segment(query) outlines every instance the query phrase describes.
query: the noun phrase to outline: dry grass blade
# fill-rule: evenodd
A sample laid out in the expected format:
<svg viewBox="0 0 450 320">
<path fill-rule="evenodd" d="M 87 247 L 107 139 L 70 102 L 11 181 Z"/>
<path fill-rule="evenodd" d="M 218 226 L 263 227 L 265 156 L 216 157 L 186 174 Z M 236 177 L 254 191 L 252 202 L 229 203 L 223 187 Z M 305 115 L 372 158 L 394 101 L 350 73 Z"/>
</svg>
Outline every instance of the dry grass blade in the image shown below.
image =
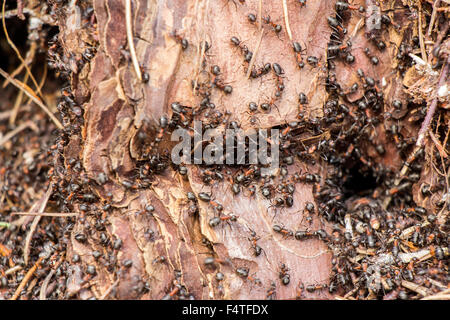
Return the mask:
<svg viewBox="0 0 450 320">
<path fill-rule="evenodd" d="M 44 280 L 42 284 L 39 296 L 40 301 L 41 300 L 46 300 L 46 296 L 48 285 L 51 279 L 55 273 L 55 271 L 64 260 L 64 255 L 62 255 L 58 261 L 53 267 L 49 273 Z"/>
<path fill-rule="evenodd" d="M 119 279 L 117 279 L 104 293 L 100 298 L 99 300 L 105 300 L 114 288 L 118 285 L 119 281 Z"/>
<path fill-rule="evenodd" d="M 247 72 L 246 77 L 249 78 L 252 70 L 252 68 L 256 59 L 256 56 L 258 51 L 263 37 L 264 29 L 261 28 L 260 32 L 260 36 L 259 36 L 257 45 L 255 49 L 250 62 L 249 65 Z"/>
<path fill-rule="evenodd" d="M 33 234 L 41 218 L 41 216 L 36 216 L 33 221 L 29 231 L 26 238 L 23 253 L 24 251 L 24 261 L 26 265 L 28 264 L 30 245 Z M 53 187 L 51 184 L 46 192 L 39 201 L 34 204 L 30 211 L 34 211 L 37 207 L 39 212 L 43 212 L 44 211 L 48 201 L 53 191 Z"/>
<path fill-rule="evenodd" d="M 433 10 L 432 15 L 430 21 L 428 30 L 427 35 L 430 36 L 433 28 L 437 13 L 437 8 L 439 7 L 441 0 L 435 0 L 433 6 Z"/>
<path fill-rule="evenodd" d="M 9 123 L 12 125 L 14 125 L 18 112 L 22 103 L 24 93 L 21 89 L 19 93 L 17 96 L 11 115 L 9 119 Z M 23 83 L 26 85 L 27 82 L 29 77 L 28 73 L 26 73 L 23 80 Z"/>
<path fill-rule="evenodd" d="M 33 62 L 36 52 L 37 47 L 37 43 L 35 41 L 31 42 L 29 50 L 27 52 L 25 59 L 25 63 L 21 63 L 15 70 L 10 73 L 11 78 L 16 78 L 17 75 L 21 73 L 21 72 L 25 66 L 25 65 L 29 65 Z M 5 88 L 10 82 L 7 78 L 3 83 L 2 88 Z M 30 77 L 29 76 L 29 73 L 27 71 L 26 76 Z M 39 89 L 42 90 L 42 86 L 39 86 Z"/>
<path fill-rule="evenodd" d="M 46 277 L 43 282 L 40 291 L 39 300 L 46 300 L 46 293 L 48 286 L 49 283 L 55 272 L 55 271 L 53 268 Z"/>
<path fill-rule="evenodd" d="M 422 8 L 421 1 L 418 1 L 419 12 L 418 15 L 418 30 L 420 46 L 422 58 L 425 61 L 427 61 L 427 55 L 426 53 L 424 41 L 422 29 Z"/>
<path fill-rule="evenodd" d="M 15 52 L 17 56 L 21 62 L 24 66 L 32 81 L 35 86 L 38 93 L 41 98 L 43 97 L 36 80 L 32 74 L 31 71 L 15 45 L 10 38 L 6 27 L 5 16 L 4 14 L 5 10 L 6 0 L 3 0 L 2 13 L 2 19 L 3 29 L 8 43 Z"/>
<path fill-rule="evenodd" d="M 209 0 L 207 0 L 205 6 L 201 8 L 196 6 L 196 14 L 197 20 L 200 24 L 200 19 L 202 23 L 201 29 L 202 31 L 201 37 L 197 31 L 197 34 L 202 40 L 198 42 L 197 47 L 197 55 L 195 59 L 195 75 L 194 86 L 193 90 L 196 90 L 201 69 L 202 62 L 206 49 L 206 26 L 207 18 L 206 20 L 207 13 L 209 9 Z M 201 13 L 197 12 L 201 9 Z"/>
<path fill-rule="evenodd" d="M 57 213 L 41 212 L 13 212 L 10 214 L 15 215 L 21 215 L 36 216 L 40 216 L 59 217 L 69 217 L 78 216 L 78 213 L 69 213 L 61 212 Z"/>
<path fill-rule="evenodd" d="M 125 4 L 126 24 L 127 36 L 128 44 L 132 61 L 136 74 L 139 80 L 142 81 L 142 76 L 141 72 L 137 58 L 135 49 L 134 44 L 132 26 L 131 5 L 131 0 L 125 0 Z"/>
<path fill-rule="evenodd" d="M 10 80 L 12 84 L 22 91 L 34 102 L 46 112 L 58 128 L 62 130 L 63 128 L 62 124 L 60 122 L 50 110 L 44 104 L 33 92 L 30 88 L 19 81 L 15 79 L 14 79 L 6 72 L 2 69 L 0 67 L 0 75 Z"/>
<path fill-rule="evenodd" d="M 258 29 L 261 30 L 262 26 L 262 0 L 259 0 L 258 7 Z"/>
<path fill-rule="evenodd" d="M 286 30 L 288 34 L 288 36 L 291 42 L 292 42 L 292 35 L 289 23 L 288 12 L 286 0 L 282 0 L 283 7 L 283 11 L 285 24 Z"/>
</svg>

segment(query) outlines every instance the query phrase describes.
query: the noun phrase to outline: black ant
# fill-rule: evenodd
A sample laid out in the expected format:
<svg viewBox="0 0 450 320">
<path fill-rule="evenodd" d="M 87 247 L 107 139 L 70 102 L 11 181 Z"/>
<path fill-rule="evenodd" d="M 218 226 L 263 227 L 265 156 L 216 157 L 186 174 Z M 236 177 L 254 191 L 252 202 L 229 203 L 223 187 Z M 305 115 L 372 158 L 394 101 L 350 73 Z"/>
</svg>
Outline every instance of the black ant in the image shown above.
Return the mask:
<svg viewBox="0 0 450 320">
<path fill-rule="evenodd" d="M 271 285 L 267 291 L 266 298 L 269 300 L 273 300 L 275 298 L 276 294 L 276 287 L 275 282 L 272 282 Z"/>
<path fill-rule="evenodd" d="M 238 216 L 231 214 L 232 215 L 227 215 L 218 217 L 214 217 L 209 220 L 209 225 L 213 228 L 217 226 L 222 222 L 226 222 L 230 221 L 234 222 L 237 221 Z"/>
<path fill-rule="evenodd" d="M 305 64 L 304 65 L 303 59 L 301 55 L 302 52 L 306 50 L 307 49 L 302 49 L 301 45 L 297 42 L 293 42 L 292 45 L 295 56 L 296 61 L 299 68 L 303 68 Z"/>
<path fill-rule="evenodd" d="M 252 229 L 251 232 L 251 237 L 247 239 L 251 242 L 252 246 L 253 252 L 255 256 L 259 256 L 262 252 L 263 250 L 257 243 L 258 240 L 260 239 Z"/>
<path fill-rule="evenodd" d="M 342 25 L 336 17 L 329 16 L 327 19 L 328 23 L 332 30 L 336 31 L 339 34 L 347 34 L 347 29 L 343 28 Z"/>
<path fill-rule="evenodd" d="M 182 49 L 185 50 L 188 48 L 189 44 L 189 43 L 186 39 L 181 36 L 175 31 L 170 34 L 174 37 L 177 42 L 181 44 Z"/>
<path fill-rule="evenodd" d="M 271 21 L 271 20 L 270 16 L 266 16 L 268 17 L 263 17 L 262 19 L 266 24 L 270 25 L 277 34 L 281 32 L 282 30 L 282 26 Z"/>
<path fill-rule="evenodd" d="M 343 12 L 349 10 L 357 10 L 361 13 L 363 13 L 365 12 L 365 8 L 363 6 L 359 6 L 351 5 L 345 2 L 341 1 L 337 1 L 335 5 L 335 8 L 337 12 Z"/>
<path fill-rule="evenodd" d="M 279 225 L 274 224 L 272 228 L 273 230 L 274 231 L 283 235 L 283 237 L 292 237 L 294 235 L 293 231 L 287 229 Z"/>
<path fill-rule="evenodd" d="M 315 291 L 326 289 L 328 288 L 328 285 L 326 284 L 316 284 L 314 285 L 310 285 L 306 286 L 306 291 L 307 291 L 311 293 Z"/>
<path fill-rule="evenodd" d="M 280 266 L 279 277 L 281 281 L 282 284 L 286 286 L 287 285 L 290 283 L 290 276 L 288 273 L 289 269 L 283 262 Z"/>
<path fill-rule="evenodd" d="M 377 65 L 378 65 L 379 61 L 378 57 L 375 56 L 371 54 L 371 53 L 369 48 L 365 48 L 364 51 L 365 55 L 368 57 L 372 64 Z"/>
<path fill-rule="evenodd" d="M 310 225 L 312 222 L 312 216 L 311 216 L 315 211 L 315 207 L 313 203 L 311 202 L 306 202 L 306 203 L 305 207 L 303 211 L 305 213 L 306 211 L 306 220 Z"/>
<path fill-rule="evenodd" d="M 251 74 L 250 74 L 252 78 L 257 78 L 267 74 L 272 68 L 270 63 L 267 63 L 263 66 L 259 68 L 254 68 L 251 72 Z"/>
</svg>

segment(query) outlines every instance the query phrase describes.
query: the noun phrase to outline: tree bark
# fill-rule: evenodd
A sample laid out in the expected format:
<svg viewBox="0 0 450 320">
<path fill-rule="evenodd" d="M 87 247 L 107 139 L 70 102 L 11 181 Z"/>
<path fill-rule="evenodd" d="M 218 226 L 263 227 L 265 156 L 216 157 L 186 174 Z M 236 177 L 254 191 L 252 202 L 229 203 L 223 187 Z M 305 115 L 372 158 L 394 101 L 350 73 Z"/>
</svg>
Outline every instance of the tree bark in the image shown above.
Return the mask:
<svg viewBox="0 0 450 320">
<path fill-rule="evenodd" d="M 214 182 L 209 187 L 202 182 L 202 167 L 188 165 L 188 175 L 182 176 L 171 164 L 164 170 L 151 175 L 150 182 L 142 186 L 138 171 L 149 163 L 147 154 L 157 149 L 162 158 L 167 158 L 171 147 L 170 136 L 165 134 L 161 143 L 151 149 L 151 143 L 159 132 L 159 119 L 163 116 L 172 117 L 171 102 L 177 102 L 191 109 L 197 108 L 204 98 L 193 89 L 193 84 L 200 89 L 212 82 L 211 66 L 219 65 L 222 83 L 231 85 L 233 90 L 229 96 L 217 88 L 212 89 L 210 99 L 218 112 L 230 112 L 229 121 L 237 121 L 244 130 L 252 127 L 273 128 L 296 120 L 301 107 L 308 119 L 322 117 L 327 95 L 325 83 L 330 74 L 326 64 L 327 48 L 332 33 L 326 18 L 335 14 L 334 1 L 308 1 L 304 8 L 294 1 L 287 1 L 289 25 L 292 33 L 292 41 L 288 37 L 281 1 L 263 1 L 262 17 L 270 17 L 272 23 L 281 25 L 282 31 L 278 34 L 271 25 L 262 21 L 263 35 L 258 51 L 259 34 L 258 23 L 252 23 L 246 18 L 249 13 L 258 14 L 258 1 L 212 1 L 206 0 L 132 1 L 132 30 L 137 57 L 143 74 L 148 74 L 149 82 L 139 81 L 134 70 L 127 44 L 124 1 L 110 0 L 93 0 L 95 20 L 76 28 L 77 17 L 83 17 L 83 9 L 68 11 L 59 19 L 60 39 L 67 54 L 76 61 L 85 60 L 86 50 L 95 47 L 95 56 L 72 74 L 71 84 L 75 101 L 84 110 L 82 135 L 73 135 L 64 150 L 66 167 L 72 158 L 80 159 L 91 190 L 100 199 L 85 212 L 76 204 L 82 215 L 75 225 L 68 257 L 81 255 L 81 264 L 73 264 L 68 294 L 85 298 L 91 296 L 122 299 L 146 299 L 179 298 L 183 296 L 199 299 L 289 299 L 293 298 L 320 299 L 333 297 L 326 290 L 302 291 L 300 286 L 328 284 L 330 280 L 332 253 L 325 243 L 316 238 L 302 241 L 274 232 L 273 225 L 279 225 L 288 230 L 309 229 L 325 229 L 329 234 L 333 227 L 314 213 L 311 225 L 306 222 L 305 204 L 314 201 L 312 184 L 297 182 L 292 208 L 277 208 L 258 191 L 252 196 L 245 190 L 234 196 L 227 180 Z M 359 64 L 351 66 L 338 61 L 335 75 L 345 91 L 358 81 L 356 70 L 362 64 L 366 72 L 379 79 L 385 76 L 386 86 L 394 93 L 397 85 L 391 74 L 392 66 L 383 62 L 378 66 L 369 65 L 361 48 L 368 45 L 362 28 L 354 33 L 353 44 Z M 283 69 L 282 79 L 284 86 L 281 97 L 272 100 L 277 90 L 278 76 L 272 71 L 256 79 L 247 77 L 248 64 L 241 49 L 231 43 L 231 37 L 237 37 L 254 55 L 254 68 L 260 68 L 266 63 L 278 63 Z M 195 215 L 188 209 L 194 202 L 187 199 L 186 192 L 209 192 L 214 201 L 224 206 L 223 213 L 238 215 L 237 221 L 224 222 L 213 229 L 208 221 L 216 215 L 210 203 L 197 201 L 199 212 Z M 309 172 L 325 177 L 327 165 L 312 165 L 295 160 L 288 172 Z M 259 110 L 252 116 L 247 107 L 250 102 L 261 103 L 275 101 L 269 113 Z M 291 41 L 300 42 L 305 66 L 299 70 Z M 283 286 L 280 275 L 282 263 L 289 269 L 290 283 Z M 347 28 L 352 33 L 364 15 L 353 15 Z M 95 276 L 88 276 L 89 288 L 82 285 L 88 266 L 95 266 Z M 396 53 L 389 49 L 380 54 L 380 61 L 388 61 Z M 400 166 L 400 159 L 379 158 L 385 165 Z M 97 230 L 94 226 L 98 219 L 105 219 L 106 230 Z M 298 100 L 299 93 L 307 95 L 308 105 L 300 106 Z M 80 232 L 88 236 L 83 243 L 75 239 Z M 96 260 L 92 253 L 95 249 L 105 254 Z M 363 91 L 354 92 L 353 101 L 361 99 Z M 180 42 L 181 37 L 190 43 L 184 51 Z M 307 57 L 317 57 L 317 64 L 306 63 Z M 264 251 L 255 257 L 255 243 Z M 312 134 L 305 132 L 300 139 L 310 139 Z M 102 210 L 101 204 L 110 204 L 112 209 Z M 107 183 L 97 183 L 104 174 L 107 178 Z M 242 275 L 242 268 L 247 268 L 248 276 Z M 214 257 L 214 262 L 205 261 L 209 257 Z M 205 40 L 210 48 L 205 51 Z M 104 235 L 110 240 L 105 245 Z"/>
</svg>

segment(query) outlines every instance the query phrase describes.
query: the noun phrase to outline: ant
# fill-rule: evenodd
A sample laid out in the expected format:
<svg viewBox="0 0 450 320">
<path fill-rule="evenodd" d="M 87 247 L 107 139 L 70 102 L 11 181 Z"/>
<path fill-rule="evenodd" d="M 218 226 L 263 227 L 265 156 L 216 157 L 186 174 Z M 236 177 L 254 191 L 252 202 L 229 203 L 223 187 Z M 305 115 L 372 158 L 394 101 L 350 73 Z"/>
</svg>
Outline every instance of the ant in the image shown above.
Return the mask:
<svg viewBox="0 0 450 320">
<path fill-rule="evenodd" d="M 173 36 L 178 43 L 180 43 L 183 51 L 187 49 L 189 45 L 189 43 L 186 39 L 181 36 L 175 31 L 170 34 Z"/>
<path fill-rule="evenodd" d="M 332 30 L 337 32 L 340 36 L 340 34 L 344 34 L 344 36 L 347 32 L 347 29 L 343 28 L 341 23 L 340 23 L 336 17 L 329 16 L 327 19 L 329 25 Z"/>
<path fill-rule="evenodd" d="M 246 113 L 250 114 L 250 120 L 249 120 L 251 125 L 255 125 L 257 123 L 258 119 L 255 114 L 256 113 L 258 109 L 258 105 L 254 102 L 250 102 L 248 106 L 248 110 L 249 109 Z"/>
<path fill-rule="evenodd" d="M 239 48 L 244 56 L 244 59 L 246 63 L 249 63 L 251 61 L 253 54 L 248 48 L 246 45 L 242 44 L 242 43 L 237 37 L 233 36 L 231 39 L 231 43 L 235 46 Z"/>
<path fill-rule="evenodd" d="M 300 280 L 299 283 L 297 287 L 296 294 L 296 295 L 295 299 L 298 300 L 302 299 L 304 291 L 304 286 L 302 282 Z"/>
<path fill-rule="evenodd" d="M 276 286 L 275 282 L 272 282 L 271 285 L 267 291 L 266 298 L 269 300 L 273 300 L 275 298 L 276 294 Z"/>
<path fill-rule="evenodd" d="M 314 213 L 315 209 L 315 208 L 314 204 L 310 202 L 306 202 L 305 208 L 304 208 L 303 212 L 307 212 L 306 216 L 306 220 L 310 225 L 312 222 L 312 214 Z"/>
<path fill-rule="evenodd" d="M 180 284 L 176 283 L 171 291 L 162 298 L 162 300 L 172 300 L 177 295 L 182 295 L 181 293 L 185 292 L 186 290 L 186 288 Z"/>
<path fill-rule="evenodd" d="M 248 187 L 249 195 L 251 197 L 255 196 L 256 192 L 256 187 L 254 185 L 250 185 L 252 186 Z"/>
<path fill-rule="evenodd" d="M 282 284 L 286 286 L 290 283 L 290 276 L 288 273 L 289 269 L 283 262 L 280 266 L 279 277 L 281 281 Z"/>
<path fill-rule="evenodd" d="M 226 221 L 237 221 L 238 216 L 231 214 L 232 215 L 227 215 L 219 217 L 214 217 L 209 220 L 209 225 L 214 228 L 214 227 L 218 226 L 221 222 Z"/>
<path fill-rule="evenodd" d="M 370 50 L 369 48 L 365 48 L 364 51 L 365 54 L 369 59 L 373 65 L 378 65 L 379 61 L 378 57 L 375 56 L 371 54 Z"/>
<path fill-rule="evenodd" d="M 215 65 L 211 67 L 211 73 L 213 73 L 212 86 L 215 87 L 216 87 L 221 90 L 226 94 L 231 94 L 233 89 L 231 85 L 225 85 L 222 80 L 217 77 L 221 74 L 220 67 L 216 65 Z"/>
<path fill-rule="evenodd" d="M 307 291 L 311 293 L 315 292 L 313 291 L 322 290 L 328 288 L 328 285 L 326 284 L 313 284 L 315 285 L 310 285 L 306 286 L 306 291 Z"/>
<path fill-rule="evenodd" d="M 308 64 L 314 67 L 318 66 L 319 64 L 319 59 L 317 57 L 313 56 L 308 56 L 306 61 L 307 61 Z"/>
<path fill-rule="evenodd" d="M 296 61 L 299 68 L 302 69 L 304 66 L 303 57 L 302 59 L 301 53 L 307 49 L 302 49 L 301 45 L 297 42 L 293 42 L 292 45 L 295 56 Z"/>
<path fill-rule="evenodd" d="M 259 283 L 260 285 L 261 281 L 259 279 L 255 278 L 254 277 L 249 275 L 249 268 L 245 267 L 241 267 L 236 269 L 236 273 L 242 278 L 244 278 L 256 283 Z"/>
<path fill-rule="evenodd" d="M 262 252 L 263 250 L 257 243 L 258 240 L 260 239 L 252 229 L 251 231 L 251 238 L 248 238 L 248 239 L 252 244 L 252 248 L 254 252 L 253 252 L 255 256 L 259 256 Z"/>
<path fill-rule="evenodd" d="M 282 30 L 282 26 L 271 21 L 271 20 L 270 16 L 266 16 L 268 17 L 263 17 L 262 19 L 264 22 L 265 23 L 271 26 L 272 28 L 277 34 L 281 32 Z"/>
<path fill-rule="evenodd" d="M 343 12 L 349 10 L 357 10 L 361 13 L 363 13 L 365 12 L 365 8 L 363 6 L 359 6 L 351 5 L 345 2 L 341 1 L 337 1 L 335 5 L 335 8 L 337 12 Z"/>
<path fill-rule="evenodd" d="M 166 261 L 166 257 L 162 256 L 159 256 L 153 260 L 152 263 L 152 264 L 161 263 L 165 263 Z"/>
<path fill-rule="evenodd" d="M 293 231 L 287 229 L 279 225 L 273 225 L 272 229 L 276 232 L 281 234 L 285 237 L 292 237 L 294 235 Z"/>
<path fill-rule="evenodd" d="M 328 55 L 328 59 L 333 59 L 336 57 L 341 56 L 345 56 L 347 63 L 348 61 L 352 60 L 351 56 L 349 57 L 350 52 L 346 51 L 351 48 L 352 44 L 351 41 L 348 41 L 344 44 L 328 45 L 327 50 Z"/>
<path fill-rule="evenodd" d="M 263 66 L 259 68 L 254 68 L 251 72 L 251 74 L 250 74 L 252 78 L 257 78 L 267 74 L 272 68 L 272 67 L 270 63 L 267 63 Z"/>
<path fill-rule="evenodd" d="M 271 205 L 268 207 L 271 208 L 273 207 L 278 208 L 283 207 L 285 204 L 285 199 L 282 197 L 277 197 L 271 201 Z"/>
<path fill-rule="evenodd" d="M 318 184 L 320 181 L 320 176 L 315 174 L 311 174 L 311 173 L 306 172 L 302 174 L 300 173 L 295 173 L 292 178 L 294 182 L 301 183 L 312 183 L 312 184 L 317 182 Z"/>
<path fill-rule="evenodd" d="M 308 98 L 306 94 L 302 92 L 298 94 L 300 95 L 299 96 L 300 112 L 303 112 L 303 107 L 308 104 Z"/>
<path fill-rule="evenodd" d="M 310 238 L 314 236 L 314 233 L 308 231 L 304 231 L 300 230 L 295 232 L 295 239 L 298 240 L 304 240 L 308 238 Z"/>
</svg>

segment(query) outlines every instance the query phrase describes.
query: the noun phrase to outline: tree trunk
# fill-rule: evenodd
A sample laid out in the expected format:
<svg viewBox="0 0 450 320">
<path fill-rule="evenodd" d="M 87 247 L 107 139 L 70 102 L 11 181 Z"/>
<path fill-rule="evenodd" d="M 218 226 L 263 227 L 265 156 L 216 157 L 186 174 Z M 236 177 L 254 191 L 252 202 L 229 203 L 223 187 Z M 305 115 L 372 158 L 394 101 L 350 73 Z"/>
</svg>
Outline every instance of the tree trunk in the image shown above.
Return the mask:
<svg viewBox="0 0 450 320">
<path fill-rule="evenodd" d="M 243 130 L 254 128 L 286 128 L 286 124 L 299 120 L 299 112 L 310 122 L 325 115 L 330 90 L 336 83 L 347 93 L 355 82 L 361 85 L 346 98 L 351 102 L 363 99 L 364 91 L 358 68 L 377 81 L 388 105 L 395 99 L 406 101 L 391 63 L 403 38 L 404 28 L 396 32 L 391 25 L 383 35 L 392 45 L 380 53 L 367 37 L 366 13 L 353 13 L 344 20 L 356 62 L 351 64 L 342 59 L 333 62 L 334 68 L 327 64 L 329 42 L 333 43 L 332 29 L 327 18 L 336 14 L 334 0 L 308 1 L 305 7 L 296 1 L 287 1 L 289 36 L 282 1 L 263 1 L 260 14 L 258 1 L 214 1 L 204 0 L 132 1 L 131 13 L 133 41 L 143 81 L 138 79 L 127 39 L 125 1 L 109 0 L 93 0 L 95 18 L 85 18 L 87 4 L 83 3 L 59 15 L 60 39 L 67 56 L 74 62 L 71 79 L 72 94 L 75 104 L 82 107 L 84 115 L 70 120 L 73 131 L 64 148 L 64 159 L 69 175 L 77 175 L 71 158 L 81 163 L 85 183 L 73 202 L 75 210 L 82 213 L 74 228 L 68 258 L 80 255 L 81 262 L 72 265 L 67 295 L 87 298 L 91 296 L 124 299 L 152 299 L 192 297 L 196 299 L 289 299 L 293 298 L 320 299 L 333 297 L 327 290 L 302 291 L 308 285 L 330 285 L 333 247 L 313 235 L 302 241 L 297 240 L 289 231 L 324 229 L 330 236 L 334 226 L 317 214 L 320 203 L 314 201 L 313 182 L 292 178 L 296 171 L 300 176 L 309 173 L 325 178 L 329 166 L 317 156 L 314 161 L 302 161 L 297 158 L 288 167 L 288 179 L 278 175 L 273 182 L 275 196 L 269 199 L 262 195 L 263 184 L 259 177 L 235 194 L 230 183 L 240 173 L 252 176 L 251 166 L 233 166 L 222 169 L 223 180 L 216 177 L 215 170 L 202 165 L 187 165 L 187 174 L 170 162 L 170 130 L 161 129 L 161 118 L 173 119 L 181 116 L 170 107 L 175 101 L 183 106 L 189 127 L 194 118 L 209 123 L 225 121 L 222 127 L 236 121 Z M 398 170 L 402 163 L 393 143 L 388 140 L 380 125 L 376 124 L 377 143 L 364 146 L 364 154 L 369 154 L 373 162 Z M 330 130 L 317 129 L 298 131 L 296 143 L 306 145 L 304 154 L 308 158 L 308 147 L 329 136 Z M 295 185 L 292 207 L 276 206 L 277 186 L 290 181 Z M 371 64 L 364 47 L 378 53 L 379 65 Z M 386 145 L 386 155 L 376 152 L 376 144 Z M 205 112 L 198 112 L 206 96 L 210 98 Z M 212 199 L 206 202 L 199 199 L 199 193 L 209 193 Z M 209 220 L 222 216 L 219 225 L 212 227 Z M 293 51 L 293 41 L 301 45 L 301 53 Z M 311 214 L 304 208 L 310 201 L 315 207 Z M 258 111 L 249 111 L 251 101 L 257 103 Z M 249 64 L 260 76 L 248 75 Z M 220 74 L 213 75 L 212 66 L 220 66 Z M 408 20 L 399 12 L 396 23 Z M 105 254 L 97 259 L 92 255 L 95 250 Z M 207 174 L 213 176 L 211 184 L 204 183 Z M 81 285 L 86 273 L 90 287 Z M 270 110 L 261 110 L 262 103 L 269 103 Z M 187 192 L 194 192 L 196 200 L 188 199 Z M 269 62 L 273 68 L 265 72 L 263 66 Z M 357 0 L 353 5 L 365 5 L 365 1 Z M 226 84 L 232 87 L 232 94 L 227 94 Z M 298 100 L 303 92 L 308 102 Z M 234 214 L 237 221 L 224 219 Z M 256 192 L 252 193 L 249 186 L 255 184 Z M 249 13 L 255 14 L 256 20 L 252 22 Z M 240 43 L 230 41 L 232 37 L 238 38 Z M 403 130 L 416 130 L 412 125 Z M 223 206 L 220 214 L 216 204 Z"/>
</svg>

